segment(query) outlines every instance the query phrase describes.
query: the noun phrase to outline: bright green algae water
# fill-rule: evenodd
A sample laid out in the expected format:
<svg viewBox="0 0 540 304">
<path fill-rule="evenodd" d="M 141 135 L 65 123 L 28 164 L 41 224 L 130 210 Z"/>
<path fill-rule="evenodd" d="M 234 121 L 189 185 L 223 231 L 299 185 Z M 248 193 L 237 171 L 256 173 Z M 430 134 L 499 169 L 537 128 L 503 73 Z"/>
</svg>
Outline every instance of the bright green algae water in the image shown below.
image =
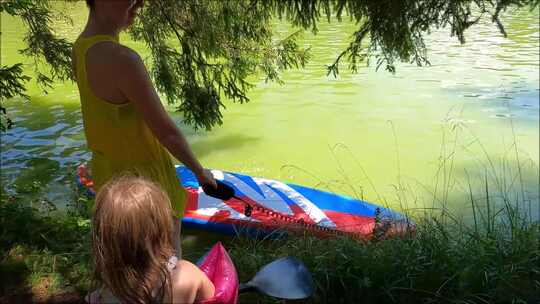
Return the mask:
<svg viewBox="0 0 540 304">
<path fill-rule="evenodd" d="M 538 212 L 539 114 L 539 12 L 517 11 L 507 13 L 504 20 L 509 37 L 503 38 L 492 23 L 486 22 L 467 31 L 467 44 L 462 45 L 444 29 L 433 32 L 428 39 L 430 67 L 399 64 L 394 75 L 374 66 L 360 67 L 358 74 L 351 74 L 343 63 L 339 78 L 327 77 L 326 68 L 346 46 L 355 25 L 350 22 L 321 23 L 317 36 L 305 31 L 301 43 L 311 47 L 312 59 L 304 69 L 288 71 L 283 74 L 284 85 L 256 80 L 257 87 L 249 92 L 250 103 L 242 105 L 227 102 L 223 124 L 210 132 L 195 131 L 181 123 L 181 116 L 173 114 L 203 164 L 208 167 L 282 180 L 356 196 L 378 203 L 385 201 L 390 207 L 411 209 L 444 205 L 453 210 L 469 211 L 467 175 L 475 196 L 485 192 L 484 178 L 487 174 L 491 187 L 523 200 L 536 218 Z M 76 165 L 89 159 L 85 145 L 76 84 L 59 82 L 45 94 L 32 82 L 29 87 L 30 102 L 23 102 L 19 97 L 7 102 L 9 114 L 15 123 L 14 128 L 2 136 L 1 150 L 2 184 L 26 187 L 36 180 L 47 186 L 36 197 L 43 195 L 60 207 L 64 204 L 69 183 L 73 182 Z M 3 66 L 25 61 L 27 71 L 32 72 L 31 62 L 16 52 L 23 47 L 24 26 L 17 20 L 2 14 L 1 59 Z M 68 6 L 76 24 L 59 26 L 59 33 L 74 40 L 86 20 L 86 8 Z M 120 40 L 147 56 L 144 46 L 131 42 L 126 34 Z M 276 31 L 283 36 L 295 30 L 282 23 L 275 23 Z M 521 170 L 517 169 L 518 158 Z"/>
</svg>

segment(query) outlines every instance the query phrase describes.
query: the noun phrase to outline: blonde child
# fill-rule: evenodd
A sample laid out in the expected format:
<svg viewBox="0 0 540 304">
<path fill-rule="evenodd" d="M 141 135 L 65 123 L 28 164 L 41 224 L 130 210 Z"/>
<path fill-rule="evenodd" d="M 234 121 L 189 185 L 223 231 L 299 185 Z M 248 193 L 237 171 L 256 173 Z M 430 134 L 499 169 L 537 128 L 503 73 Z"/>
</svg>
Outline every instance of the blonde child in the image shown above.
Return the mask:
<svg viewBox="0 0 540 304">
<path fill-rule="evenodd" d="M 94 280 L 99 289 L 90 294 L 87 300 L 91 303 L 192 303 L 211 298 L 214 294 L 214 285 L 201 270 L 191 263 L 176 256 L 173 244 L 173 212 L 167 195 L 154 183 L 139 177 L 122 177 L 106 184 L 97 195 L 92 222 L 92 246 L 94 266 Z"/>
</svg>

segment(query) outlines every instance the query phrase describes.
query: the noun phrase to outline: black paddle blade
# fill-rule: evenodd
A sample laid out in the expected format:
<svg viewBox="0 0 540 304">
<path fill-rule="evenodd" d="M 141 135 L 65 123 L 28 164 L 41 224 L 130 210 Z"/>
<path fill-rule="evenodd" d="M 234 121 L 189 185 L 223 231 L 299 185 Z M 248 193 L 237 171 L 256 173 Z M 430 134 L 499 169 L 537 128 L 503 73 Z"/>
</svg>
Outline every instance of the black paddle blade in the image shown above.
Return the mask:
<svg viewBox="0 0 540 304">
<path fill-rule="evenodd" d="M 256 274 L 252 280 L 242 286 L 241 289 L 247 291 L 251 289 L 255 289 L 259 292 L 273 297 L 285 299 L 303 299 L 312 295 L 314 291 L 312 276 L 303 263 L 296 259 L 291 257 L 284 257 L 265 266 Z"/>
<path fill-rule="evenodd" d="M 212 197 L 217 198 L 223 200 L 228 200 L 234 197 L 235 193 L 234 188 L 233 188 L 221 181 L 217 180 L 216 179 L 217 187 L 218 188 L 215 188 L 210 185 L 206 184 L 202 185 L 202 186 L 204 193 Z"/>
</svg>

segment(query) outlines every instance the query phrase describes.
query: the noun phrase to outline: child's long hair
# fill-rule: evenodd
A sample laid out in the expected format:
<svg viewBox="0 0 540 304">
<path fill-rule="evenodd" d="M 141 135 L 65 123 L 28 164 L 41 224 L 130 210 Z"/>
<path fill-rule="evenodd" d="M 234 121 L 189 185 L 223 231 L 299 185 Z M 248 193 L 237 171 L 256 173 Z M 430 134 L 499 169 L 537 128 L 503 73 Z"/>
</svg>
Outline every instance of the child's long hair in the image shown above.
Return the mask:
<svg viewBox="0 0 540 304">
<path fill-rule="evenodd" d="M 147 303 L 162 302 L 165 295 L 171 295 L 171 275 L 167 268 L 168 259 L 174 254 L 172 238 L 173 229 L 172 214 L 168 197 L 157 185 L 145 179 L 138 177 L 120 177 L 104 186 L 97 195 L 94 209 L 92 231 L 92 244 L 94 267 L 94 282 L 109 289 L 118 299 L 125 303 Z"/>
</svg>

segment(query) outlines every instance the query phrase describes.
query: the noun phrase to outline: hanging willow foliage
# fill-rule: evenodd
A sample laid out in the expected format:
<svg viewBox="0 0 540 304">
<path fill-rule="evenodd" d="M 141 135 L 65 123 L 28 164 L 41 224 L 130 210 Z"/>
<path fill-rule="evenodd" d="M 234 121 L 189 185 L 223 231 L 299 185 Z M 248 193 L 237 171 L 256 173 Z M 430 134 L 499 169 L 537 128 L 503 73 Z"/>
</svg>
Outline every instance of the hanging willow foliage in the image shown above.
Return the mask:
<svg viewBox="0 0 540 304">
<path fill-rule="evenodd" d="M 144 42 L 150 51 L 151 72 L 157 88 L 183 115 L 186 122 L 194 127 L 209 129 L 222 123 L 223 98 L 242 103 L 249 101 L 247 93 L 254 84 L 247 79 L 254 75 L 264 75 L 267 81 L 281 82 L 280 75 L 283 70 L 304 66 L 309 59 L 309 51 L 298 44 L 299 30 L 277 40 L 272 30 L 272 22 L 276 17 L 289 22 L 298 30 L 308 29 L 316 33 L 320 22 L 328 22 L 333 15 L 339 21 L 346 17 L 356 22 L 358 28 L 351 37 L 348 45 L 327 68 L 328 75 L 338 76 L 342 61 L 346 61 L 350 70 L 356 72 L 359 65 L 375 60 L 377 68 L 382 67 L 393 73 L 397 61 L 421 65 L 429 64 L 424 37 L 433 29 L 446 28 L 462 43 L 466 42 L 465 31 L 487 15 L 503 36 L 507 34 L 498 16 L 510 7 L 537 7 L 540 0 L 281 0 L 147 0 L 130 34 L 134 40 Z M 26 48 L 20 52 L 32 59 L 37 81 L 46 89 L 53 81 L 71 79 L 70 54 L 71 43 L 55 35 L 52 26 L 54 8 L 48 0 L 11 0 L 0 2 L 0 11 L 20 17 L 28 30 L 25 37 Z M 27 79 L 20 70 L 2 66 L 0 89 L 2 99 L 11 97 L 2 92 L 14 92 L 19 95 L 24 94 L 24 83 Z"/>
</svg>

